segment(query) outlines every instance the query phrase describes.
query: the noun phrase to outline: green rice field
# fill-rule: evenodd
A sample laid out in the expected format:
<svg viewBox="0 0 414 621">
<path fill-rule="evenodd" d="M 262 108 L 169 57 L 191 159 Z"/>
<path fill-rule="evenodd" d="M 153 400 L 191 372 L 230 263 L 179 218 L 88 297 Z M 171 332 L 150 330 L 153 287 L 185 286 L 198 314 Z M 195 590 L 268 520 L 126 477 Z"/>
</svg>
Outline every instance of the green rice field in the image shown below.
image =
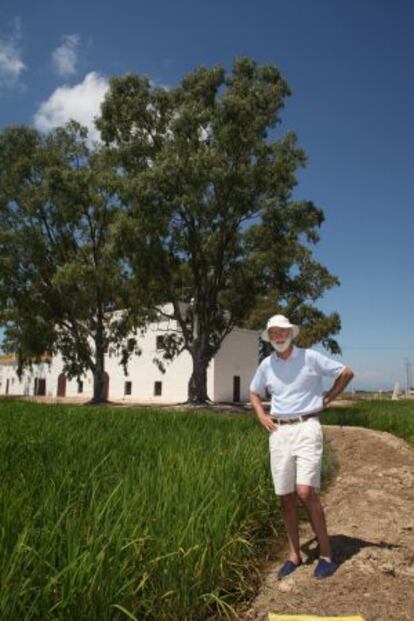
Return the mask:
<svg viewBox="0 0 414 621">
<path fill-rule="evenodd" d="M 252 416 L 240 415 L 48 405 L 4 400 L 0 402 L 0 617 L 3 621 L 38 620 L 103 621 L 111 619 L 166 620 L 201 620 L 231 617 L 232 608 L 251 595 L 258 563 L 271 542 L 277 540 L 281 526 L 279 507 L 273 492 L 268 465 L 267 436 Z"/>
<path fill-rule="evenodd" d="M 359 401 L 345 408 L 330 409 L 323 414 L 321 418 L 321 423 L 327 425 L 334 424 L 365 427 L 382 431 L 387 431 L 414 444 L 414 400 L 405 400 L 394 401 L 386 400 L 375 400 Z"/>
<path fill-rule="evenodd" d="M 268 437 L 253 415 L 50 405 L 3 399 L 0 403 L 0 620 L 5 621 L 53 620 L 102 621 L 117 619 L 193 621 L 234 618 L 233 610 L 252 596 L 257 585 L 258 570 L 266 552 L 284 542 L 279 505 L 272 488 L 268 462 Z M 387 430 L 414 442 L 414 403 L 363 401 L 347 408 L 333 409 L 323 415 L 323 424 L 358 425 Z M 325 459 L 324 478 L 329 478 L 329 460 Z"/>
</svg>

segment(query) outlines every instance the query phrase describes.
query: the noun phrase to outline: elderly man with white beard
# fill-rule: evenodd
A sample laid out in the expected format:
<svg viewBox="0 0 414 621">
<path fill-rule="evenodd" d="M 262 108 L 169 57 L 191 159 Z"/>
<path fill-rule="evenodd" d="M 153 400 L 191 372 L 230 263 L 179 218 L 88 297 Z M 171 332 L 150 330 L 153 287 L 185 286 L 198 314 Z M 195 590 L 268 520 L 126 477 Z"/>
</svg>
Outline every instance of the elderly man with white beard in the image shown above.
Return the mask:
<svg viewBox="0 0 414 621">
<path fill-rule="evenodd" d="M 292 573 L 302 563 L 299 540 L 297 504 L 297 496 L 301 500 L 306 509 L 319 546 L 319 559 L 313 575 L 319 579 L 332 575 L 337 567 L 333 559 L 324 513 L 317 491 L 320 487 L 323 438 L 319 415 L 345 388 L 353 376 L 352 370 L 339 362 L 331 359 L 312 349 L 301 349 L 292 344 L 301 329 L 282 315 L 276 315 L 270 318 L 261 336 L 263 340 L 272 344 L 275 351 L 261 362 L 250 385 L 250 396 L 252 405 L 260 422 L 269 433 L 269 441 L 271 472 L 276 494 L 280 496 L 289 545 L 289 557 L 278 571 L 278 578 L 282 579 Z M 263 410 L 262 397 L 267 389 L 271 396 L 270 416 Z M 321 380 L 325 377 L 335 380 L 329 391 L 323 397 Z"/>
</svg>

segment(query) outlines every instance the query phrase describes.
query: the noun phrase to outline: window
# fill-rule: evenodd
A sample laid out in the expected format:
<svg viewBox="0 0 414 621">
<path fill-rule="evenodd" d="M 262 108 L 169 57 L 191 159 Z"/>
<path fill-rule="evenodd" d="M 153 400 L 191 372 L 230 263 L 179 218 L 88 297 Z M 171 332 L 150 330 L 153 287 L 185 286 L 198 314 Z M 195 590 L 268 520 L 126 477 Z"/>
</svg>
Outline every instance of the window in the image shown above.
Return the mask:
<svg viewBox="0 0 414 621">
<path fill-rule="evenodd" d="M 240 376 L 233 376 L 233 402 L 240 402 Z"/>
<path fill-rule="evenodd" d="M 165 348 L 164 339 L 164 335 L 158 335 L 156 338 L 156 348 L 157 350 L 161 350 Z"/>
<path fill-rule="evenodd" d="M 154 384 L 154 396 L 161 396 L 162 394 L 162 382 L 158 381 L 157 380 Z"/>
<path fill-rule="evenodd" d="M 83 381 L 79 380 L 77 382 L 77 392 L 79 393 L 83 393 Z"/>
<path fill-rule="evenodd" d="M 34 395 L 41 396 L 45 396 L 46 394 L 46 380 L 43 378 L 35 378 L 34 391 Z"/>
<path fill-rule="evenodd" d="M 124 395 L 131 395 L 132 391 L 132 382 L 130 381 L 126 381 L 124 384 Z"/>
</svg>

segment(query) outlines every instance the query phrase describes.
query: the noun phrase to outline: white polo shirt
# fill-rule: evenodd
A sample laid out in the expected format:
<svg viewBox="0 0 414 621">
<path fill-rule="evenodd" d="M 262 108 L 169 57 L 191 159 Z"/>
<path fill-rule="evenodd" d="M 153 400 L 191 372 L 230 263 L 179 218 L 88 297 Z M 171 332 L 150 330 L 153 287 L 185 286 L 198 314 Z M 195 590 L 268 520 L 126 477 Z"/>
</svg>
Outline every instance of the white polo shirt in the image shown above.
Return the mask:
<svg viewBox="0 0 414 621">
<path fill-rule="evenodd" d="M 322 381 L 323 377 L 336 378 L 346 366 L 312 349 L 304 349 L 293 347 L 291 354 L 286 360 L 277 356 L 276 352 L 265 358 L 260 364 L 250 385 L 251 391 L 263 396 L 266 389 L 271 395 L 271 414 L 286 418 L 319 411 L 323 409 Z"/>
</svg>

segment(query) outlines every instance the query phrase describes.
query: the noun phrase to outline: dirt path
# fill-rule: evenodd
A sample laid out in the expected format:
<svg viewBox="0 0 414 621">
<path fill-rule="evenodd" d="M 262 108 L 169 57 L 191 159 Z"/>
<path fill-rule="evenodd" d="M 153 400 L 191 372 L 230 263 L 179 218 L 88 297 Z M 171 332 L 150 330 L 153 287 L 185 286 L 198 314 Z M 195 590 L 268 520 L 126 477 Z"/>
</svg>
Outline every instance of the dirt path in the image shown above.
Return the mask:
<svg viewBox="0 0 414 621">
<path fill-rule="evenodd" d="M 280 560 L 266 568 L 262 589 L 249 611 L 242 617 L 243 621 L 267 621 L 269 612 L 289 614 L 350 615 L 359 613 L 368 621 L 414 621 L 414 449 L 406 443 L 390 434 L 358 428 L 325 427 L 325 436 L 338 467 L 335 477 L 323 498 L 335 558 L 339 565 L 337 572 L 330 578 L 320 581 L 313 578 L 316 545 L 312 532 L 306 523 L 301 528 L 302 549 L 307 562 L 293 574 L 281 582 L 276 581 L 275 572 L 280 564 Z"/>
</svg>

